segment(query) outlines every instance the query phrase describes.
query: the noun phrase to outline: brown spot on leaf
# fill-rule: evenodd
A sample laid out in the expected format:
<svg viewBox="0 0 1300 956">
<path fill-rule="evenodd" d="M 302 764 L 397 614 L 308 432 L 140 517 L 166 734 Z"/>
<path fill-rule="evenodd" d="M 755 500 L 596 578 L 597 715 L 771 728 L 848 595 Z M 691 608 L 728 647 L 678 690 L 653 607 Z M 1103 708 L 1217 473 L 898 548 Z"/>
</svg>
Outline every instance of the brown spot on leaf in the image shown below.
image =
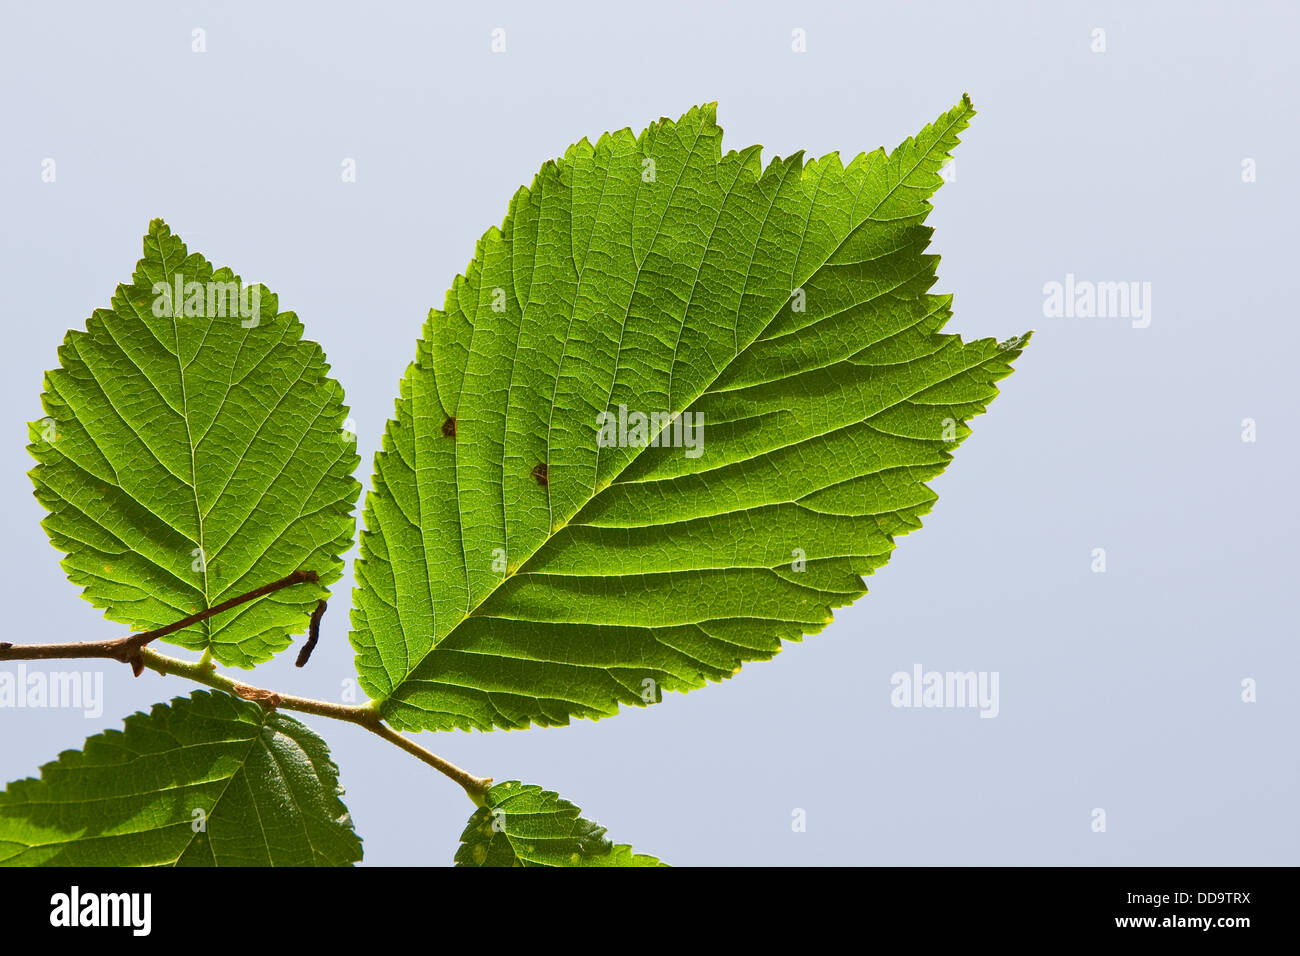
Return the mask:
<svg viewBox="0 0 1300 956">
<path fill-rule="evenodd" d="M 456 419 L 453 417 L 448 417 L 444 422 L 442 428 L 443 437 L 456 438 Z"/>
<path fill-rule="evenodd" d="M 539 463 L 532 470 L 531 475 L 537 483 L 543 487 L 548 486 L 548 466 L 544 463 Z"/>
</svg>

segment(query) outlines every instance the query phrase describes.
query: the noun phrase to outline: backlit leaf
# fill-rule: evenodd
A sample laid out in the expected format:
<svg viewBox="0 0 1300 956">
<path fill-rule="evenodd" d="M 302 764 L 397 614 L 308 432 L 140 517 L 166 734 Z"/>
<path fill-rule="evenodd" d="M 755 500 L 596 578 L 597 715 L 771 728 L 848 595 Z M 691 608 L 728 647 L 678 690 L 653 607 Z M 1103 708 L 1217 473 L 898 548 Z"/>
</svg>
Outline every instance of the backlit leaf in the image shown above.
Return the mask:
<svg viewBox="0 0 1300 956">
<path fill-rule="evenodd" d="M 509 781 L 491 786 L 485 798 L 485 805 L 474 813 L 461 837 L 462 843 L 455 856 L 455 865 L 465 867 L 548 866 L 573 867 L 650 867 L 667 865 L 652 857 L 634 853 L 629 846 L 613 844 L 605 835 L 606 829 L 582 817 L 580 809 L 556 794 L 538 786 Z"/>
<path fill-rule="evenodd" d="M 111 730 L 89 738 L 82 751 L 67 751 L 41 769 L 41 778 L 12 782 L 0 796 L 0 865 L 115 866 L 170 865 L 227 866 L 322 866 L 351 864 L 361 859 L 361 842 L 339 797 L 338 772 L 323 741 L 299 721 L 222 693 L 198 692 L 126 718 L 123 731 Z"/>
<path fill-rule="evenodd" d="M 929 200 L 974 108 L 965 99 L 913 139 L 842 163 L 837 153 L 805 163 L 801 154 L 761 165 L 758 146 L 723 155 L 713 107 L 575 145 L 516 194 L 501 228 L 486 232 L 465 275 L 454 281 L 442 310 L 431 312 L 388 425 L 366 505 L 352 637 L 362 684 L 391 722 L 406 729 L 524 727 L 606 715 L 725 677 L 828 625 L 833 611 L 865 593 L 863 578 L 887 562 L 898 536 L 916 529 L 936 498 L 925 483 L 943 470 L 1028 339 L 964 341 L 943 332 L 951 297 L 931 294 L 938 257 L 927 254 Z M 633 415 L 662 416 L 642 434 Z"/>
<path fill-rule="evenodd" d="M 288 645 L 291 635 L 306 629 L 310 613 L 341 573 L 341 556 L 352 544 L 356 441 L 343 427 L 346 415 L 341 386 L 330 377 L 320 346 L 302 338 L 302 327 L 293 312 L 279 313 L 277 297 L 194 254 L 159 220 L 154 220 L 130 285 L 119 286 L 108 309 L 96 309 L 83 331 L 70 331 L 59 351 L 60 367 L 47 373 L 42 401 L 47 417 L 30 425 L 36 495 L 49 512 L 43 523 L 70 578 L 106 616 L 140 631 L 160 627 L 304 568 L 318 572 L 321 583 L 290 587 L 169 635 L 166 640 L 196 650 L 210 649 L 219 662 L 249 667 Z"/>
</svg>

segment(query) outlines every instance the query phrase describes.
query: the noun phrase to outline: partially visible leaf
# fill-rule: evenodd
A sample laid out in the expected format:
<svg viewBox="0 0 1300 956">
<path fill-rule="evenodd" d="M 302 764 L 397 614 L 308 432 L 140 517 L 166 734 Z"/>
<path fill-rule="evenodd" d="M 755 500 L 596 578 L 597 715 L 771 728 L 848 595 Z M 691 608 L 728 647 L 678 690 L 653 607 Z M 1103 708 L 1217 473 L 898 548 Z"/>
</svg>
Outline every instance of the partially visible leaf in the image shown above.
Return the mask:
<svg viewBox="0 0 1300 956">
<path fill-rule="evenodd" d="M 613 844 L 605 835 L 607 829 L 582 817 L 579 809 L 556 793 L 514 780 L 491 786 L 485 797 L 485 805 L 474 813 L 461 837 L 462 843 L 455 855 L 455 865 L 466 867 L 552 866 L 563 867 L 646 867 L 667 865 L 652 857 L 634 853 L 630 846 Z"/>
<path fill-rule="evenodd" d="M 117 866 L 165 865 L 250 866 L 345 866 L 361 859 L 362 847 L 340 795 L 337 769 L 323 740 L 298 721 L 228 695 L 201 691 L 125 718 L 123 731 L 110 730 L 87 739 L 83 751 L 67 751 L 41 769 L 41 778 L 15 781 L 0 796 L 0 865 Z"/>
<path fill-rule="evenodd" d="M 926 483 L 943 470 L 1028 339 L 967 341 L 943 332 L 952 297 L 931 294 L 938 257 L 928 254 L 930 198 L 974 108 L 964 100 L 895 150 L 805 162 L 802 153 L 761 166 L 759 146 L 725 154 L 713 107 L 576 144 L 516 193 L 503 224 L 482 236 L 474 259 L 427 322 L 384 437 L 365 511 L 352 635 L 362 685 L 395 727 L 417 730 L 518 728 L 607 715 L 722 679 L 829 624 L 834 610 L 865 594 L 864 577 L 887 563 L 898 536 L 917 529 L 936 498 Z M 680 412 L 703 422 L 702 443 L 690 450 L 684 428 L 661 425 Z M 664 416 L 636 436 L 631 414 Z M 606 414 L 620 420 L 618 441 L 601 429 Z"/>
<path fill-rule="evenodd" d="M 70 579 L 109 618 L 140 630 L 160 627 L 304 568 L 317 571 L 321 584 L 291 587 L 164 638 L 193 650 L 209 649 L 220 662 L 249 668 L 287 646 L 291 635 L 306 630 L 310 613 L 338 577 L 353 536 L 355 441 L 343 429 L 347 409 L 318 344 L 305 340 L 295 313 L 277 313 L 277 296 L 190 252 L 160 219 L 152 221 L 131 285 L 118 286 L 110 309 L 96 309 L 83 331 L 70 331 L 59 351 L 60 367 L 47 373 L 42 401 L 47 418 L 30 424 L 30 450 L 39 463 L 31 473 L 37 497 L 50 512 L 43 524 L 54 546 L 68 555 L 63 563 Z"/>
</svg>

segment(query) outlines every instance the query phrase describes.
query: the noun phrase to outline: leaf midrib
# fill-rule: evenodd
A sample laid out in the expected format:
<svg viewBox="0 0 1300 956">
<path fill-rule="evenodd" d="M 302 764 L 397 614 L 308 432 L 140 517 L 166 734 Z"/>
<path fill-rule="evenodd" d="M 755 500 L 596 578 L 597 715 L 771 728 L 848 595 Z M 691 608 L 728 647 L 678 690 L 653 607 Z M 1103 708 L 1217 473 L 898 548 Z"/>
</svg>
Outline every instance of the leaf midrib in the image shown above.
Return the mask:
<svg viewBox="0 0 1300 956">
<path fill-rule="evenodd" d="M 206 820 L 210 820 L 216 816 L 217 809 L 236 777 L 245 772 L 247 763 L 253 752 L 270 717 L 270 713 L 263 710 L 254 732 L 248 741 L 249 745 L 238 765 L 226 780 L 221 790 L 214 800 L 210 811 L 206 816 Z M 193 831 L 191 836 L 171 864 L 172 867 L 177 867 L 193 845 L 200 831 Z M 264 846 L 270 858 L 269 844 L 265 837 L 265 831 L 260 822 L 260 813 L 258 813 L 259 827 L 262 833 Z M 215 866 L 219 866 L 214 847 L 211 852 Z M 257 810 L 257 801 L 253 800 L 254 809 Z"/>
<path fill-rule="evenodd" d="M 182 402 L 181 414 L 185 423 L 191 468 L 190 486 L 193 494 L 198 535 L 198 545 L 202 574 L 202 593 L 204 609 L 210 608 L 207 550 L 205 543 L 205 522 L 197 485 L 196 445 L 194 441 L 188 411 L 188 398 L 185 374 L 186 367 L 181 358 L 181 346 L 179 338 L 179 324 L 177 318 L 177 307 L 174 303 L 170 310 L 173 324 L 175 355 L 180 382 Z M 170 282 L 172 275 L 167 264 L 166 252 L 162 240 L 155 238 L 155 243 L 162 266 L 164 278 Z M 205 620 L 200 624 L 205 643 L 210 647 L 212 636 L 209 622 Z"/>
</svg>

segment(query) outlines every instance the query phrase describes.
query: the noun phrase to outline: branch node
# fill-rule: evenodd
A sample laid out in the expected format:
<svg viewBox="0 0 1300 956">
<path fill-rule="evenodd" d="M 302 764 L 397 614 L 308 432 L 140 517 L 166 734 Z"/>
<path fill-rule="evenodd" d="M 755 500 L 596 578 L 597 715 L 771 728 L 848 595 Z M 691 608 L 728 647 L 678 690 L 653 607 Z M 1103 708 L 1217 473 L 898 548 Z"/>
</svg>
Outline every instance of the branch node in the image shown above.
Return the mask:
<svg viewBox="0 0 1300 956">
<path fill-rule="evenodd" d="M 235 682 L 231 689 L 241 698 L 259 703 L 266 711 L 275 711 L 281 703 L 281 696 L 273 691 L 242 684 Z"/>
</svg>

